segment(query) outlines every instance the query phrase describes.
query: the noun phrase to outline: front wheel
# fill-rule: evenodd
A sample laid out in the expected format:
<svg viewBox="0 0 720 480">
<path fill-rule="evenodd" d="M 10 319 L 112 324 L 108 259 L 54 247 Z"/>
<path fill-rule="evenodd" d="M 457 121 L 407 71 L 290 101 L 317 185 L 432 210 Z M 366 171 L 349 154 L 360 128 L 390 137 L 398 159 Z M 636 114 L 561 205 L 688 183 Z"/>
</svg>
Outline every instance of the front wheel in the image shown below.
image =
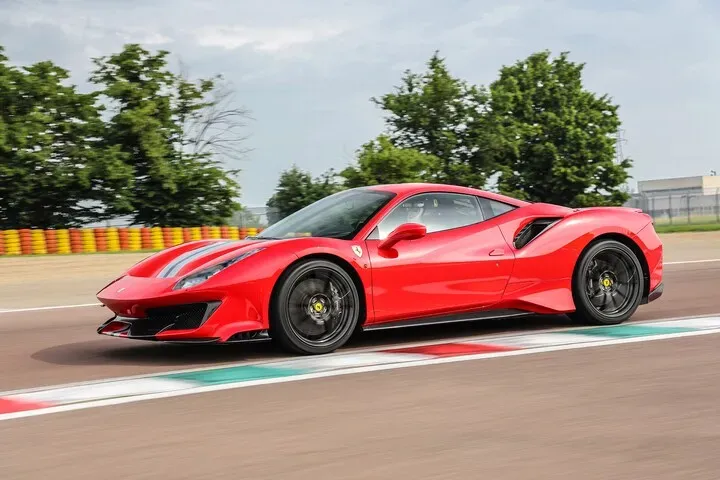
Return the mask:
<svg viewBox="0 0 720 480">
<path fill-rule="evenodd" d="M 305 355 L 330 353 L 344 345 L 354 332 L 360 316 L 360 300 L 358 291 L 353 280 L 347 272 L 335 263 L 324 260 L 310 260 L 297 265 L 281 278 L 279 289 L 273 300 L 271 319 L 271 337 L 287 350 Z"/>
<path fill-rule="evenodd" d="M 613 325 L 623 323 L 633 315 L 642 300 L 645 279 L 639 259 L 631 249 L 622 243 L 612 240 L 603 240 L 590 247 L 581 258 L 578 264 L 573 281 L 573 295 L 577 311 L 570 316 L 574 319 L 588 324 L 601 325 Z"/>
</svg>

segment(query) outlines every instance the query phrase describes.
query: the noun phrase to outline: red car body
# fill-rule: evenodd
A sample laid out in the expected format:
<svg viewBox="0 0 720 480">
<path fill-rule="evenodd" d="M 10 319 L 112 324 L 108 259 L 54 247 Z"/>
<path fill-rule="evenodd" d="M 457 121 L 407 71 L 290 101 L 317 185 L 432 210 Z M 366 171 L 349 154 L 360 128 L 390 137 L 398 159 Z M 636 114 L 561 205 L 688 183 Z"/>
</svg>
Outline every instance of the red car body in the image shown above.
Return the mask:
<svg viewBox="0 0 720 480">
<path fill-rule="evenodd" d="M 271 300 L 283 273 L 296 262 L 309 258 L 330 259 L 350 272 L 358 286 L 362 305 L 361 329 L 369 329 L 527 314 L 564 314 L 576 311 L 572 284 L 581 253 L 597 239 L 614 239 L 628 246 L 638 256 L 644 279 L 641 305 L 662 295 L 663 247 L 649 216 L 636 209 L 608 207 L 574 209 L 550 204 L 530 203 L 488 192 L 456 186 L 424 184 L 401 184 L 366 187 L 367 191 L 388 192 L 391 198 L 349 239 L 300 236 L 285 239 L 207 240 L 189 242 L 155 253 L 134 266 L 98 293 L 98 299 L 116 315 L 97 329 L 100 334 L 123 337 L 178 342 L 226 342 L 246 339 L 271 327 Z M 467 225 L 426 234 L 413 230 L 418 224 L 402 224 L 395 234 L 396 245 L 389 246 L 372 234 L 383 218 L 408 199 L 431 192 L 461 194 L 507 207 L 506 211 Z M 228 261 L 229 265 L 199 285 L 175 290 L 178 281 L 203 269 Z M 547 221 L 530 241 L 517 247 L 518 233 L 536 220 Z M 233 260 L 245 252 L 246 256 L 233 264 Z"/>
</svg>

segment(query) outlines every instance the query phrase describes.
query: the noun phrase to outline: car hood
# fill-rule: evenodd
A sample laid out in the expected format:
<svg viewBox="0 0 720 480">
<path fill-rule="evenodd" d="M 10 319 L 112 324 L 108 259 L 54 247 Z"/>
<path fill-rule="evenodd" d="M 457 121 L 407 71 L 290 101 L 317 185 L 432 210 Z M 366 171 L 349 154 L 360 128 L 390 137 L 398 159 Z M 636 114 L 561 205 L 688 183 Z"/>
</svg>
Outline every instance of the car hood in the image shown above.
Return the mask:
<svg viewBox="0 0 720 480">
<path fill-rule="evenodd" d="M 291 240 L 243 239 L 245 240 L 204 240 L 186 243 L 154 254 L 128 270 L 127 275 L 138 277 L 171 278 L 177 278 L 199 270 L 250 252 L 261 247 L 266 248 L 278 243 Z"/>
</svg>

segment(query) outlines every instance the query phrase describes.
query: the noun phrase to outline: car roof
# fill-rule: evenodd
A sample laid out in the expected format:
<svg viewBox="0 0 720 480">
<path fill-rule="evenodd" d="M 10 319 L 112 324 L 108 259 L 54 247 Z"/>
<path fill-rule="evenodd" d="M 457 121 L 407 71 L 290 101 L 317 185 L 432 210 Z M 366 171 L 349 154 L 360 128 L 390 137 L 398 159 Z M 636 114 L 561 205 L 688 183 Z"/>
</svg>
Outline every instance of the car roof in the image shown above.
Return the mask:
<svg viewBox="0 0 720 480">
<path fill-rule="evenodd" d="M 368 186 L 363 188 L 392 192 L 399 195 L 411 195 L 429 192 L 442 192 L 475 195 L 520 207 L 521 206 L 529 205 L 530 203 L 507 196 L 479 189 L 454 185 L 427 183 L 401 183 L 397 184 L 385 184 Z"/>
</svg>

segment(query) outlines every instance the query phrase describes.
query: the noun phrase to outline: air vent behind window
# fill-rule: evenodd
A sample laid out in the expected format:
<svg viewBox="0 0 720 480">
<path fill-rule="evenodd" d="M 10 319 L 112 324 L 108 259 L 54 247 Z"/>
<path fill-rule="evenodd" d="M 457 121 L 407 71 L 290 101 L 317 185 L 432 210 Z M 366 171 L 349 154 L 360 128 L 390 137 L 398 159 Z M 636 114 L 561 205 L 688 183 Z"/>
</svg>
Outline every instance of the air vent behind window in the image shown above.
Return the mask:
<svg viewBox="0 0 720 480">
<path fill-rule="evenodd" d="M 559 220 L 559 218 L 554 217 L 550 218 L 538 218 L 533 220 L 521 229 L 516 235 L 514 239 L 514 244 L 515 248 L 519 249 L 525 246 Z"/>
</svg>

